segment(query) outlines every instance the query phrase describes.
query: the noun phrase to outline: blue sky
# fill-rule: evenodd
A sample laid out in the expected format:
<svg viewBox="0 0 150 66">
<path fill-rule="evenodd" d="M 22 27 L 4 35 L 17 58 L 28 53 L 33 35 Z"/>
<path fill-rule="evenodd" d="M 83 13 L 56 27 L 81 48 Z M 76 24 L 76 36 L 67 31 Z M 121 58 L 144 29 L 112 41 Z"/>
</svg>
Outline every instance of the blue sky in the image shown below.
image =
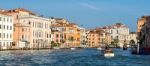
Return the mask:
<svg viewBox="0 0 150 66">
<path fill-rule="evenodd" d="M 150 0 L 0 0 L 0 8 L 3 9 L 4 9 L 23 8 L 28 9 L 41 15 L 43 15 L 47 17 L 58 17 L 65 18 L 68 20 L 72 22 L 74 22 L 80 25 L 83 25 L 83 27 L 88 28 L 92 28 L 100 26 L 110 25 L 115 23 L 117 22 L 121 22 L 129 26 L 131 31 L 136 31 L 136 27 L 137 21 L 138 18 L 144 15 L 149 15 L 150 13 L 150 7 L 149 9 L 150 4 Z"/>
</svg>

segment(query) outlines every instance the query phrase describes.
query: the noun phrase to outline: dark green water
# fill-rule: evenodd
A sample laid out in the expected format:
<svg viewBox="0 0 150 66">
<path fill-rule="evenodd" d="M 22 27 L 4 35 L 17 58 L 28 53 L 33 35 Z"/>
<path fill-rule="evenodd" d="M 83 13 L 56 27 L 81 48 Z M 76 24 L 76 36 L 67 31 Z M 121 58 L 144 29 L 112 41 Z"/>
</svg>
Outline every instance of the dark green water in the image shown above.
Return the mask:
<svg viewBox="0 0 150 66">
<path fill-rule="evenodd" d="M 148 55 L 134 55 L 130 54 L 129 50 L 125 51 L 124 51 L 121 49 L 114 49 L 115 55 L 115 57 L 113 58 L 106 58 L 102 56 L 99 50 L 95 49 L 77 49 L 73 51 L 72 51 L 69 49 L 64 49 L 60 50 L 36 50 L 18 51 L 0 51 L 0 66 L 150 66 L 150 56 Z"/>
</svg>

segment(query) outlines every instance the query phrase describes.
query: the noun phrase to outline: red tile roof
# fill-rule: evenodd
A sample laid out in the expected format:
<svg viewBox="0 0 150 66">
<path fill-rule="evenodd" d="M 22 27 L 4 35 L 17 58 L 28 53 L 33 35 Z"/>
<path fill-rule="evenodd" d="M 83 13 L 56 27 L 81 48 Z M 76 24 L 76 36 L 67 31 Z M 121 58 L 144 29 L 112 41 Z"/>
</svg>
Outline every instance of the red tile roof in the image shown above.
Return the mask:
<svg viewBox="0 0 150 66">
<path fill-rule="evenodd" d="M 15 8 L 17 9 L 7 10 L 7 13 L 17 13 L 21 11 L 26 12 L 30 13 L 28 14 L 37 15 L 31 11 L 30 11 L 26 9 L 20 8 Z"/>
</svg>

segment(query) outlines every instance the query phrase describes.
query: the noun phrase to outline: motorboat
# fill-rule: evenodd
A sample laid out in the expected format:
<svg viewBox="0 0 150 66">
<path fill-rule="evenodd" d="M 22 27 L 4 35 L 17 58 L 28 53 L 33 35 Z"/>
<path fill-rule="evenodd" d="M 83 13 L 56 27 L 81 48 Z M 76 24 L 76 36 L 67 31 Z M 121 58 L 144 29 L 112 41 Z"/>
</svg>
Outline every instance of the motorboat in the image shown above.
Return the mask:
<svg viewBox="0 0 150 66">
<path fill-rule="evenodd" d="M 77 48 L 70 48 L 71 50 L 75 50 Z"/>
<path fill-rule="evenodd" d="M 124 41 L 123 50 L 127 50 L 128 47 L 127 46 L 126 40 Z"/>
<path fill-rule="evenodd" d="M 134 54 L 138 54 L 137 50 L 138 52 L 138 45 L 134 45 L 136 44 L 132 45 L 131 46 L 131 53 Z"/>
<path fill-rule="evenodd" d="M 123 46 L 123 50 L 127 50 L 127 45 L 125 43 Z"/>
<path fill-rule="evenodd" d="M 98 47 L 97 50 L 102 50 L 102 48 L 100 47 Z"/>
<path fill-rule="evenodd" d="M 114 57 L 115 56 L 113 50 L 111 49 L 105 49 L 104 52 L 104 57 Z"/>
<path fill-rule="evenodd" d="M 123 47 L 123 50 L 127 50 L 127 48 L 125 47 Z"/>
</svg>

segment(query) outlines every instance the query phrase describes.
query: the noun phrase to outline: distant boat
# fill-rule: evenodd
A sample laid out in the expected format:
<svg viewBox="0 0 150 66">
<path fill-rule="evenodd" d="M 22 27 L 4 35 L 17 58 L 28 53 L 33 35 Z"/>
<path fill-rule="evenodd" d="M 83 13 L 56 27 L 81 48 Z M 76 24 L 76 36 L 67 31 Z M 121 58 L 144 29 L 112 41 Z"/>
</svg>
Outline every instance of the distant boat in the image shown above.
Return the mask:
<svg viewBox="0 0 150 66">
<path fill-rule="evenodd" d="M 102 50 L 102 48 L 100 47 L 98 47 L 97 50 Z"/>
<path fill-rule="evenodd" d="M 111 58 L 109 57 L 114 57 L 115 56 L 113 50 L 111 49 L 105 49 L 104 52 L 104 57 Z"/>
<path fill-rule="evenodd" d="M 137 52 L 138 48 L 138 45 L 134 45 L 136 44 L 132 45 L 131 46 L 131 50 L 132 54 L 138 54 L 138 50 Z"/>
<path fill-rule="evenodd" d="M 75 50 L 77 48 L 70 48 L 71 50 Z"/>
<path fill-rule="evenodd" d="M 127 45 L 126 40 L 124 41 L 123 50 L 127 50 Z"/>
<path fill-rule="evenodd" d="M 127 45 L 125 43 L 123 46 L 123 50 L 127 50 Z"/>
</svg>

